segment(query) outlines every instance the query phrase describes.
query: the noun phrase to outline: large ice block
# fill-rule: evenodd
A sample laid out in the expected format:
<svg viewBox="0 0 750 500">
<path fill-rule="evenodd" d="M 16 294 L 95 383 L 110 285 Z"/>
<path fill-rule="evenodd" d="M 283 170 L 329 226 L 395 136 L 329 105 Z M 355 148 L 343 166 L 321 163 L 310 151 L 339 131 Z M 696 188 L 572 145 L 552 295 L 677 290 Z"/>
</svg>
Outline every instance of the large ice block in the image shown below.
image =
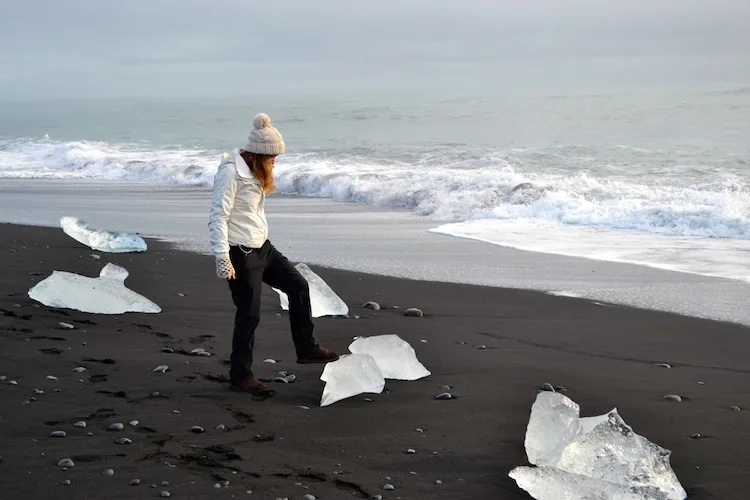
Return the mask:
<svg viewBox="0 0 750 500">
<path fill-rule="evenodd" d="M 363 354 L 343 354 L 337 361 L 326 364 L 320 379 L 326 383 L 321 399 L 320 406 L 322 407 L 330 405 L 338 401 L 364 393 L 381 393 L 385 386 L 385 380 L 376 362 L 371 356 Z"/>
<path fill-rule="evenodd" d="M 657 488 L 666 494 L 668 500 L 683 500 L 687 495 L 669 464 L 671 452 L 635 433 L 631 427 L 625 423 L 618 413 L 614 410 L 608 414 L 608 419 L 588 432 L 577 437 L 564 449 L 556 467 L 562 470 L 626 486 L 640 486 Z"/>
<path fill-rule="evenodd" d="M 532 407 L 525 437 L 525 447 L 528 460 L 533 465 L 555 465 L 559 459 L 566 446 L 581 433 L 582 428 L 579 416 L 580 412 L 580 406 L 560 393 L 543 391 L 538 394 Z"/>
<path fill-rule="evenodd" d="M 384 378 L 413 381 L 427 376 L 431 374 L 417 358 L 415 351 L 410 344 L 394 334 L 367 337 L 359 337 L 349 345 L 349 352 L 356 354 L 368 354 L 374 358 Z"/>
<path fill-rule="evenodd" d="M 144 240 L 138 235 L 133 233 L 108 231 L 90 228 L 88 223 L 75 217 L 65 216 L 60 219 L 60 224 L 63 231 L 68 235 L 77 241 L 97 251 L 112 253 L 143 252 L 147 251 L 147 246 Z"/>
<path fill-rule="evenodd" d="M 345 302 L 335 293 L 325 281 L 316 274 L 304 263 L 299 263 L 295 267 L 307 281 L 309 286 L 312 314 L 315 318 L 326 316 L 343 316 L 348 314 L 349 309 Z M 280 298 L 280 304 L 283 310 L 289 310 L 289 303 L 287 295 L 280 290 L 274 288 Z"/>
<path fill-rule="evenodd" d="M 517 467 L 509 473 L 509 477 L 515 480 L 518 486 L 526 491 L 537 500 L 668 500 L 668 496 L 663 492 L 655 488 L 645 487 L 630 487 L 563 471 L 552 467 Z"/>
<path fill-rule="evenodd" d="M 161 308 L 150 300 L 127 288 L 124 283 L 128 275 L 128 270 L 110 263 L 101 270 L 99 277 L 93 278 L 63 271 L 55 271 L 49 276 L 30 289 L 28 293 L 29 297 L 49 307 L 74 309 L 85 312 L 100 314 L 121 314 L 126 312 L 161 313 Z"/>
<path fill-rule="evenodd" d="M 519 485 L 539 500 L 557 498 L 606 499 L 617 498 L 683 500 L 687 496 L 669 464 L 670 452 L 634 432 L 622 419 L 615 408 L 607 414 L 584 418 L 579 417 L 580 408 L 577 404 L 562 394 L 544 391 L 539 393 L 533 405 L 525 438 L 526 452 L 530 463 L 541 466 L 537 469 L 521 468 L 513 471 Z M 558 496 L 558 490 L 567 492 L 566 488 L 571 490 L 570 496 Z M 577 494 L 574 488 L 583 488 Z"/>
</svg>

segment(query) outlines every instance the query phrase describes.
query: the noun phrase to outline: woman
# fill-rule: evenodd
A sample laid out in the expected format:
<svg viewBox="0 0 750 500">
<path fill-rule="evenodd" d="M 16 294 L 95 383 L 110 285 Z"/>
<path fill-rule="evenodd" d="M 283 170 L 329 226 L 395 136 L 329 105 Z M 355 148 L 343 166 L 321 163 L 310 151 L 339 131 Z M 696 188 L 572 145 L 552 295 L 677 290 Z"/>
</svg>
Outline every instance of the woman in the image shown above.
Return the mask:
<svg viewBox="0 0 750 500">
<path fill-rule="evenodd" d="M 230 388 L 265 398 L 275 394 L 268 386 L 254 377 L 252 371 L 254 336 L 259 322 L 261 290 L 263 282 L 286 293 L 289 299 L 290 325 L 298 363 L 325 363 L 339 359 L 338 355 L 319 346 L 314 337 L 308 284 L 297 270 L 268 240 L 268 228 L 264 210 L 265 197 L 274 190 L 273 171 L 276 156 L 285 152 L 284 140 L 267 115 L 262 113 L 255 117 L 254 126 L 246 146 L 225 155 L 215 176 L 212 201 L 209 218 L 209 240 L 216 259 L 217 276 L 227 280 L 236 309 L 232 346 L 230 377 Z"/>
</svg>

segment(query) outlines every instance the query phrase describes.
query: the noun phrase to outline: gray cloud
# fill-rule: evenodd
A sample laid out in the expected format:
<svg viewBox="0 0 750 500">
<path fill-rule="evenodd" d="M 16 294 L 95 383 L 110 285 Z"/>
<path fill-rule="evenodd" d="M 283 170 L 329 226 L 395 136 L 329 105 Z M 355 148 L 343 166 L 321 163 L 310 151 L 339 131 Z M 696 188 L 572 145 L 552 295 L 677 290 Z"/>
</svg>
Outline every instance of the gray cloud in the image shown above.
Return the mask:
<svg viewBox="0 0 750 500">
<path fill-rule="evenodd" d="M 342 0 L 263 2 L 249 0 L 131 0 L 123 3 L 98 0 L 24 0 L 4 5 L 0 25 L 0 92 L 7 98 L 78 95 L 137 95 L 239 93 L 259 90 L 391 85 L 395 86 L 504 84 L 556 73 L 570 79 L 565 67 L 591 73 L 579 75 L 583 81 L 602 72 L 602 68 L 626 66 L 637 72 L 655 71 L 651 78 L 674 71 L 702 78 L 733 79 L 750 75 L 750 3 L 745 0 L 661 0 L 653 3 L 642 0 L 517 0 L 382 0 L 378 2 Z"/>
</svg>

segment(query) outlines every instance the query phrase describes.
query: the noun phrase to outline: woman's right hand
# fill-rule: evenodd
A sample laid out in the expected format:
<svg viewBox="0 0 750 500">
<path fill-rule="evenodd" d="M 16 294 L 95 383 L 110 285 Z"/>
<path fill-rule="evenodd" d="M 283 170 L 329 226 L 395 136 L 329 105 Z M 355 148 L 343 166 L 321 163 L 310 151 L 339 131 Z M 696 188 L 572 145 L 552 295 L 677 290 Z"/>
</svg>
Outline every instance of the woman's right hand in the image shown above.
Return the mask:
<svg viewBox="0 0 750 500">
<path fill-rule="evenodd" d="M 216 255 L 216 271 L 217 277 L 228 280 L 236 279 L 236 273 L 234 268 L 231 262 L 229 255 Z"/>
</svg>

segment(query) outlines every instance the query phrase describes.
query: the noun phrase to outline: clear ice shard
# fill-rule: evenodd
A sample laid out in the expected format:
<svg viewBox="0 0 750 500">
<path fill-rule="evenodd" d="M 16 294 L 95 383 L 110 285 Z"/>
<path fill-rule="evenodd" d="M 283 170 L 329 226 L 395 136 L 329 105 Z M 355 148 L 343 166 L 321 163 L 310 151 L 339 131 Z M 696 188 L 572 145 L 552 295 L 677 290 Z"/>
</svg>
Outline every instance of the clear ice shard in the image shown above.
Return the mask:
<svg viewBox="0 0 750 500">
<path fill-rule="evenodd" d="M 75 217 L 65 216 L 60 219 L 60 224 L 63 231 L 72 238 L 86 246 L 98 251 L 112 253 L 144 252 L 148 249 L 145 241 L 139 236 L 133 233 L 109 231 L 90 228 L 87 222 Z"/>
<path fill-rule="evenodd" d="M 307 281 L 309 286 L 312 314 L 315 318 L 326 316 L 344 316 L 348 314 L 349 309 L 345 302 L 335 293 L 325 281 L 316 274 L 304 263 L 299 263 L 295 267 Z M 280 299 L 280 304 L 283 310 L 289 310 L 289 303 L 287 295 L 279 289 L 274 288 Z"/>
<path fill-rule="evenodd" d="M 359 337 L 349 345 L 349 352 L 356 354 L 367 354 L 373 357 L 383 375 L 384 378 L 412 381 L 425 377 L 431 374 L 417 358 L 416 353 L 409 343 L 394 334 L 365 337 Z"/>
<path fill-rule="evenodd" d="M 656 488 L 665 493 L 668 500 L 683 500 L 687 495 L 669 464 L 671 452 L 635 433 L 631 427 L 626 424 L 615 410 L 608 414 L 608 419 L 585 434 L 580 435 L 565 448 L 556 467 L 565 471 L 598 479 L 625 486 L 650 487 Z"/>
<path fill-rule="evenodd" d="M 381 393 L 385 386 L 385 380 L 377 364 L 372 356 L 361 354 L 343 354 L 337 361 L 326 364 L 320 379 L 326 383 L 321 398 L 320 406 L 322 407 L 330 405 L 338 401 L 364 393 Z"/>
<path fill-rule="evenodd" d="M 161 308 L 150 300 L 127 288 L 124 283 L 128 275 L 128 270 L 110 263 L 101 270 L 99 277 L 93 278 L 63 271 L 55 271 L 49 276 L 30 289 L 28 293 L 29 297 L 49 307 L 73 309 L 84 312 L 100 314 L 121 314 L 126 312 L 161 313 Z"/>
<path fill-rule="evenodd" d="M 563 471 L 552 467 L 522 467 L 514 468 L 508 475 L 515 480 L 519 487 L 525 490 L 534 498 L 538 500 L 669 500 L 667 494 L 653 487 L 630 487 Z"/>
<path fill-rule="evenodd" d="M 638 435 L 623 420 L 615 409 L 604 415 L 580 418 L 580 406 L 562 394 L 543 391 L 539 393 L 533 405 L 525 438 L 526 453 L 530 463 L 538 468 L 520 467 L 510 473 L 520 486 L 538 500 L 557 499 L 631 499 L 684 500 L 687 496 L 669 463 L 671 452 Z"/>
<path fill-rule="evenodd" d="M 525 437 L 525 447 L 528 460 L 531 464 L 540 466 L 556 464 L 566 446 L 581 433 L 582 425 L 579 417 L 580 411 L 580 406 L 561 393 L 542 391 L 538 395 L 532 407 Z"/>
</svg>

